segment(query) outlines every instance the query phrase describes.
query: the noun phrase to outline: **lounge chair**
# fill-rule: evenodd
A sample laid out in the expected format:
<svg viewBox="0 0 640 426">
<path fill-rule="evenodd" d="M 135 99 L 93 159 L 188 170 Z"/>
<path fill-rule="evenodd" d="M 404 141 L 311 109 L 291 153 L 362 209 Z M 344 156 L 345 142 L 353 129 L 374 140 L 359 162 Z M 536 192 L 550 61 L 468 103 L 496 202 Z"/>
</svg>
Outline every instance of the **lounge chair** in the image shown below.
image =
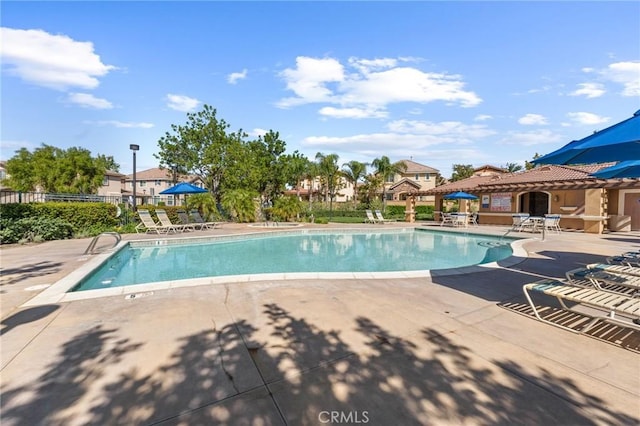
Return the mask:
<svg viewBox="0 0 640 426">
<path fill-rule="evenodd" d="M 176 232 L 178 231 L 183 232 L 188 229 L 195 229 L 195 228 L 179 224 L 174 224 L 169 218 L 165 210 L 161 209 L 156 209 L 155 213 L 161 223 L 163 227 L 172 228 Z"/>
<path fill-rule="evenodd" d="M 635 255 L 634 252 L 627 252 L 617 256 L 613 256 L 606 259 L 607 263 L 612 264 L 640 267 L 640 255 Z"/>
<path fill-rule="evenodd" d="M 379 222 L 382 223 L 396 222 L 396 219 L 385 219 L 383 216 L 381 211 L 379 210 L 375 210 L 375 215 Z"/>
<path fill-rule="evenodd" d="M 640 268 L 633 268 L 620 265 L 592 264 L 585 267 L 567 271 L 566 276 L 570 283 L 575 285 L 592 286 L 596 289 L 606 291 L 634 296 L 639 295 L 640 287 Z"/>
<path fill-rule="evenodd" d="M 469 225 L 476 226 L 478 226 L 478 214 L 477 212 L 473 212 L 469 217 L 469 222 L 468 220 Z"/>
<path fill-rule="evenodd" d="M 640 298 L 634 298 L 627 295 L 621 295 L 592 288 L 587 288 L 573 285 L 569 283 L 553 279 L 546 279 L 523 285 L 523 291 L 528 302 L 538 320 L 576 333 L 583 333 L 587 331 L 600 320 L 615 323 L 629 327 L 640 329 Z M 553 322 L 542 317 L 538 308 L 532 300 L 530 292 L 536 292 L 555 297 L 563 310 L 573 312 L 567 305 L 566 302 L 582 304 L 603 312 L 603 314 L 593 316 L 589 322 L 578 330 L 559 323 Z M 616 316 L 616 314 L 625 315 L 622 317 Z"/>
<path fill-rule="evenodd" d="M 145 230 L 145 233 L 155 232 L 159 234 L 164 233 L 168 233 L 172 231 L 176 232 L 176 228 L 172 226 L 168 227 L 161 224 L 156 223 L 152 217 L 148 210 L 140 210 L 140 208 L 137 212 L 141 222 L 135 228 L 137 234 L 142 230 Z"/>
<path fill-rule="evenodd" d="M 198 229 L 202 230 L 205 227 L 203 223 L 200 223 L 192 222 L 186 212 L 186 211 L 182 210 L 178 210 L 177 213 L 182 225 L 189 226 L 191 230 L 192 229 L 194 230 Z"/>
<path fill-rule="evenodd" d="M 378 223 L 382 223 L 380 220 L 375 217 L 372 211 L 373 210 L 366 210 L 366 216 L 367 216 L 364 221 L 364 223 L 371 223 L 375 224 Z"/>
<path fill-rule="evenodd" d="M 194 222 L 202 225 L 202 229 L 206 228 L 207 229 L 214 229 L 220 224 L 217 222 L 209 222 L 204 220 L 198 210 L 192 210 L 191 209 L 190 214 Z"/>
</svg>

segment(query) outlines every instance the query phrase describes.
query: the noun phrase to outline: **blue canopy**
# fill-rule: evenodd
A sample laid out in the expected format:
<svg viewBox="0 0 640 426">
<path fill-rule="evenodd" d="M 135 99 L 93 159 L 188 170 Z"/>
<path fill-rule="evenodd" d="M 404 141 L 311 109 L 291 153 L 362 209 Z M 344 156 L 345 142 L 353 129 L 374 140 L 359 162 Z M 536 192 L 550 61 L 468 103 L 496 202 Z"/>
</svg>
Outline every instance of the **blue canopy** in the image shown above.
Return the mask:
<svg viewBox="0 0 640 426">
<path fill-rule="evenodd" d="M 457 199 L 474 200 L 478 198 L 477 196 L 462 191 L 458 191 L 444 196 L 443 198 L 446 199 Z"/>
<path fill-rule="evenodd" d="M 159 193 L 165 195 L 193 194 L 194 193 L 206 193 L 207 190 L 186 182 L 182 182 Z"/>
<path fill-rule="evenodd" d="M 590 164 L 640 159 L 640 109 L 632 117 L 577 141 L 573 141 L 561 148 L 553 152 L 534 160 L 534 164 L 557 164 L 561 165 L 574 164 Z"/>
<path fill-rule="evenodd" d="M 591 174 L 591 176 L 599 178 L 607 179 L 612 178 L 640 178 L 640 160 L 629 160 L 627 161 L 622 161 L 617 164 L 613 166 L 601 169 L 598 171 Z"/>
</svg>

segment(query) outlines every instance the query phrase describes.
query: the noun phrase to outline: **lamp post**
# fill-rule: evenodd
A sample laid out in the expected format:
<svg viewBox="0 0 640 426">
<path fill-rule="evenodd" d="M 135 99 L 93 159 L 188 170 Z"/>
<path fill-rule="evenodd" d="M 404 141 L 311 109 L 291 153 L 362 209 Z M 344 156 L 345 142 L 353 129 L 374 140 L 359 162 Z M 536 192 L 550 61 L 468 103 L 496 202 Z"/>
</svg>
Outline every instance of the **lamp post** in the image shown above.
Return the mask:
<svg viewBox="0 0 640 426">
<path fill-rule="evenodd" d="M 134 213 L 136 210 L 136 153 L 139 149 L 139 145 L 135 144 L 130 144 L 130 148 L 133 152 L 133 206 L 132 206 Z"/>
</svg>

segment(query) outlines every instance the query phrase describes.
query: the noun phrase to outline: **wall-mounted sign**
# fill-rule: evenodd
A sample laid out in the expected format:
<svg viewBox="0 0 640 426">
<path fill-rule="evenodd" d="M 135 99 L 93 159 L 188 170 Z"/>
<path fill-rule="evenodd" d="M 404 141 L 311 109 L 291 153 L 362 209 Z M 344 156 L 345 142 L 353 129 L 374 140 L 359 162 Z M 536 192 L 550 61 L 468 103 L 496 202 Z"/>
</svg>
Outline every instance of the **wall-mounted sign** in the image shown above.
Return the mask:
<svg viewBox="0 0 640 426">
<path fill-rule="evenodd" d="M 496 193 L 491 195 L 491 201 L 490 210 L 493 211 L 507 211 L 505 212 L 511 211 L 511 207 L 512 193 Z"/>
<path fill-rule="evenodd" d="M 485 208 L 489 208 L 490 204 L 490 196 L 488 195 L 482 195 L 481 203 L 481 207 L 487 209 Z"/>
</svg>

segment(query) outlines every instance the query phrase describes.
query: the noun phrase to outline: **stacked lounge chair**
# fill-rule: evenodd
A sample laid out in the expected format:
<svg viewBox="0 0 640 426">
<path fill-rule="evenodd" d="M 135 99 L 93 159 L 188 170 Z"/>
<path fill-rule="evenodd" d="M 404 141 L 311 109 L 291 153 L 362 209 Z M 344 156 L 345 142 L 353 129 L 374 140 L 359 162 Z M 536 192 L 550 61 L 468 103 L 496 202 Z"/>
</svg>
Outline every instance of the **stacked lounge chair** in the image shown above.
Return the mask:
<svg viewBox="0 0 640 426">
<path fill-rule="evenodd" d="M 523 285 L 524 294 L 536 318 L 541 321 L 577 333 L 583 333 L 589 330 L 599 321 L 611 322 L 631 328 L 640 329 L 640 268 L 626 263 L 616 264 L 590 264 L 585 267 L 571 270 L 566 273 L 566 280 L 552 279 L 544 279 Z M 592 316 L 591 320 L 578 329 L 570 327 L 543 317 L 539 308 L 534 302 L 532 296 L 535 292 L 556 298 L 562 310 L 570 312 L 574 310 L 567 303 L 587 306 L 599 313 Z M 631 252 L 623 253 L 623 257 L 631 255 Z"/>
</svg>

